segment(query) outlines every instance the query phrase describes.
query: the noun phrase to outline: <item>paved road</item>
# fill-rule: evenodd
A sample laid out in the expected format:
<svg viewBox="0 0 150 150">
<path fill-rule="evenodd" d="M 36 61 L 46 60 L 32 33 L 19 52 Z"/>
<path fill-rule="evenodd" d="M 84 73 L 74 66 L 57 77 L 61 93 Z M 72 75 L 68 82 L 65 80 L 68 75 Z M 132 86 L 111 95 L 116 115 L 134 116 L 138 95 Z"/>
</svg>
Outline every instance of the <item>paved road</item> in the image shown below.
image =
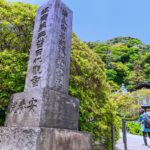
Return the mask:
<svg viewBox="0 0 150 150">
<path fill-rule="evenodd" d="M 138 136 L 130 134 L 127 134 L 127 138 L 128 142 L 127 140 L 128 150 L 150 150 L 150 139 L 148 139 L 148 144 L 149 146 L 148 147 L 144 146 L 143 136 L 142 138 L 142 136 Z M 122 137 L 122 133 L 119 141 L 118 141 L 116 146 L 116 150 L 124 150 L 123 140 Z"/>
</svg>

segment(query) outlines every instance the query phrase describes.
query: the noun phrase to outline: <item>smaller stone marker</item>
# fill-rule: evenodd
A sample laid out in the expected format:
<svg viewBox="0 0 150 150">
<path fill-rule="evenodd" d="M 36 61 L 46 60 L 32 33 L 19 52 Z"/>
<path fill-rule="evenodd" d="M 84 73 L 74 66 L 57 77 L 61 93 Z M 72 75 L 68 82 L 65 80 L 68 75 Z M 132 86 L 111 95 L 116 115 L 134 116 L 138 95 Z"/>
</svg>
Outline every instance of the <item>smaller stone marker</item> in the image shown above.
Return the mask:
<svg viewBox="0 0 150 150">
<path fill-rule="evenodd" d="M 5 127 L 0 128 L 0 150 L 91 150 L 91 137 L 89 134 L 78 132 L 79 106 L 79 101 L 75 98 L 68 95 L 69 74 L 70 66 L 71 35 L 72 27 L 72 11 L 63 3 L 59 0 L 50 0 L 38 9 L 36 18 L 30 55 L 26 80 L 25 88 L 24 92 L 15 94 L 11 98 L 9 108 L 7 116 L 5 123 Z"/>
</svg>

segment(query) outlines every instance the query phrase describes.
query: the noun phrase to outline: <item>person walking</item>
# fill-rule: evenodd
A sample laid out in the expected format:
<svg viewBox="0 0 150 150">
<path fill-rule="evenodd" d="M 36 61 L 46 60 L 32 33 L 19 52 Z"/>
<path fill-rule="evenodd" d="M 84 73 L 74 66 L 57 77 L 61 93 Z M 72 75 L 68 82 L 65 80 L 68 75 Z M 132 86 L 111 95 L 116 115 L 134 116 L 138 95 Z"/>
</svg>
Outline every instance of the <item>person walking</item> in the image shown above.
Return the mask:
<svg viewBox="0 0 150 150">
<path fill-rule="evenodd" d="M 149 116 L 150 116 L 150 112 L 146 112 L 144 109 L 140 109 L 139 114 L 140 115 L 139 122 L 141 123 L 141 127 L 143 134 L 143 138 L 145 146 L 149 145 L 147 143 L 147 135 L 150 139 L 150 126 L 148 126 L 146 121 Z"/>
</svg>

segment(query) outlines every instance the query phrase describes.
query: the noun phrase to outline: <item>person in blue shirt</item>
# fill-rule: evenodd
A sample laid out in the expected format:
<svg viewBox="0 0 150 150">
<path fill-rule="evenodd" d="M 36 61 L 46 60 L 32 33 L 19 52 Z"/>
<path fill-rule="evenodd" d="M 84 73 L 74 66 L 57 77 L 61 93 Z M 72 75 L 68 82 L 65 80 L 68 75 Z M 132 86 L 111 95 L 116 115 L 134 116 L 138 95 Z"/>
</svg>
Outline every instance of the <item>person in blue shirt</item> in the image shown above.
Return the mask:
<svg viewBox="0 0 150 150">
<path fill-rule="evenodd" d="M 144 123 L 145 115 L 149 112 L 145 112 L 145 110 L 144 109 L 140 109 L 139 114 L 140 116 L 139 121 L 141 124 L 141 128 L 143 133 L 143 137 L 145 145 L 146 147 L 147 145 L 147 134 L 150 139 L 150 128 L 146 128 Z"/>
</svg>

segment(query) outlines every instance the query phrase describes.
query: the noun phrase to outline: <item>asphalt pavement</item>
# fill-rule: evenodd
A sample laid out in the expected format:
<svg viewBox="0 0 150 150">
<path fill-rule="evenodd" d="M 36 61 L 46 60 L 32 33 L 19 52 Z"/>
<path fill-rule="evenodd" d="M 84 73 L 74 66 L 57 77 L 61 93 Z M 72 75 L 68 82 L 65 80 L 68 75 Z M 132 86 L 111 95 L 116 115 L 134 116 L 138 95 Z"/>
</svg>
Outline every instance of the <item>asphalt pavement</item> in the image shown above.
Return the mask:
<svg viewBox="0 0 150 150">
<path fill-rule="evenodd" d="M 127 147 L 128 149 L 126 150 L 150 150 L 150 139 L 148 139 L 148 146 L 145 146 L 144 144 L 143 137 L 141 136 L 134 135 L 127 133 Z M 116 146 L 116 150 L 124 150 L 123 138 L 122 137 L 122 132 L 120 132 L 120 138 L 117 143 Z"/>
</svg>

